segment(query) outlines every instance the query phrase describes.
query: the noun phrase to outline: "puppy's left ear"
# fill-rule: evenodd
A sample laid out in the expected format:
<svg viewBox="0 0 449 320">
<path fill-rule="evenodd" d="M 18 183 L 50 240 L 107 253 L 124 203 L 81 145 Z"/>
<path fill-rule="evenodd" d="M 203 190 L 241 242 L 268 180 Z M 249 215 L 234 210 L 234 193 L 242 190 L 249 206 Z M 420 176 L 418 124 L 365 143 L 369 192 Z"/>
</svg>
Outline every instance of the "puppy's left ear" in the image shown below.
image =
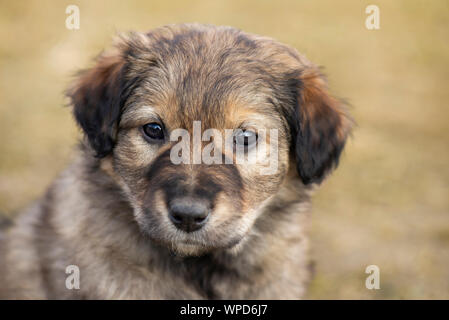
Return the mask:
<svg viewBox="0 0 449 320">
<path fill-rule="evenodd" d="M 297 166 L 297 170 L 304 184 L 316 183 L 320 183 L 331 170 L 338 165 L 339 158 L 351 129 L 352 125 L 352 121 L 346 112 L 341 102 L 333 97 L 329 94 L 326 81 L 324 77 L 315 66 L 310 66 L 301 72 L 297 83 L 300 87 L 297 92 L 299 96 L 296 108 L 296 138 L 295 149 Z"/>
<path fill-rule="evenodd" d="M 105 56 L 100 56 L 95 66 L 81 73 L 72 87 L 67 93 L 73 107 L 73 112 L 76 120 L 84 132 L 97 157 L 104 157 L 112 151 L 119 119 L 123 102 L 124 84 L 125 60 L 119 52 Z"/>
</svg>

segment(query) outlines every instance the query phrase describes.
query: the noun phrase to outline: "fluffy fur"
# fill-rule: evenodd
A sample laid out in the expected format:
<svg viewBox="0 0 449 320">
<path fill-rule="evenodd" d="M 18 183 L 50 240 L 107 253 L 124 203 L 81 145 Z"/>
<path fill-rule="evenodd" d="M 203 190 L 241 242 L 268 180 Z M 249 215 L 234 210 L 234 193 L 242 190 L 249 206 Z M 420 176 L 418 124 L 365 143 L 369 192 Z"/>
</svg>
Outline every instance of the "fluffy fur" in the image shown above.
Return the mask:
<svg viewBox="0 0 449 320">
<path fill-rule="evenodd" d="M 2 232 L 0 247 L 0 298 L 73 299 L 204 299 L 295 299 L 303 297 L 310 277 L 307 234 L 310 194 L 337 164 L 352 124 L 340 102 L 328 93 L 326 83 L 318 68 L 294 50 L 271 39 L 245 33 L 233 28 L 190 24 L 163 27 L 147 33 L 132 33 L 119 39 L 110 52 L 101 56 L 93 67 L 81 73 L 68 92 L 76 121 L 86 135 L 73 162 L 50 187 L 45 196 L 23 213 Z M 172 142 L 151 144 L 144 139 L 141 128 L 147 123 L 162 122 L 166 133 L 181 127 L 191 132 L 194 120 L 201 120 L 203 128 L 236 129 L 246 125 L 279 129 L 278 150 L 279 167 L 275 175 L 260 175 L 258 165 L 174 165 L 168 158 Z M 203 229 L 188 233 L 176 229 L 167 217 L 169 202 L 180 197 L 205 201 L 211 207 L 211 216 Z M 75 264 L 80 270 L 80 290 L 67 290 L 65 268 Z"/>
</svg>

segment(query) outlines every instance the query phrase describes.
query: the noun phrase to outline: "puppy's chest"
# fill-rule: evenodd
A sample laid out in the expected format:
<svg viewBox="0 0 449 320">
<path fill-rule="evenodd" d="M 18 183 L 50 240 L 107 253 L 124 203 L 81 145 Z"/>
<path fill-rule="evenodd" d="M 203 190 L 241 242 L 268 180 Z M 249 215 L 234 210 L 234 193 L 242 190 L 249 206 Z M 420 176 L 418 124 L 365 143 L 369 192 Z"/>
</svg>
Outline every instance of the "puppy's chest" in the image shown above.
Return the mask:
<svg viewBox="0 0 449 320">
<path fill-rule="evenodd" d="M 244 265 L 241 261 L 217 260 L 209 256 L 197 258 L 188 258 L 183 260 L 177 267 L 173 274 L 179 274 L 179 280 L 184 284 L 178 287 L 188 287 L 194 290 L 199 297 L 207 299 L 232 299 L 249 297 L 250 292 L 253 288 L 259 286 L 258 281 L 266 277 L 265 271 L 262 267 L 248 264 Z"/>
</svg>

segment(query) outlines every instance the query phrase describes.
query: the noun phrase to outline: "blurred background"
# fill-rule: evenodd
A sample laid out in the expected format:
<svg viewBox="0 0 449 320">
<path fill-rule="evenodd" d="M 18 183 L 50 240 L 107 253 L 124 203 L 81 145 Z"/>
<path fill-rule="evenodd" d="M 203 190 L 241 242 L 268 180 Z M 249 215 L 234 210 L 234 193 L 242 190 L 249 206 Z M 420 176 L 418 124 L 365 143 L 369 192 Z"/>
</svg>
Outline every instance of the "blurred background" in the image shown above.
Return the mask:
<svg viewBox="0 0 449 320">
<path fill-rule="evenodd" d="M 92 59 L 102 50 L 110 46 L 112 37 L 118 32 L 130 30 L 144 31 L 169 23 L 196 22 L 235 26 L 246 31 L 272 37 L 296 48 L 314 62 L 325 67 L 333 93 L 349 102 L 358 125 L 343 155 L 340 167 L 318 192 L 314 200 L 311 240 L 316 273 L 308 295 L 309 299 L 414 299 L 449 298 L 449 131 L 448 127 L 449 113 L 449 1 L 358 1 L 241 0 L 223 1 L 206 0 L 124 1 L 13 1 L 0 0 L 0 213 L 11 217 L 43 193 L 51 181 L 69 162 L 74 146 L 81 135 L 73 121 L 63 93 L 76 71 L 91 65 Z M 380 290 L 368 290 L 365 286 L 365 267 L 373 264 L 380 267 Z M 365 9 L 371 3 L 380 8 L 380 30 L 367 30 Z M 67 5 L 78 5 L 80 12 L 80 30 L 68 30 L 65 25 Z"/>
</svg>

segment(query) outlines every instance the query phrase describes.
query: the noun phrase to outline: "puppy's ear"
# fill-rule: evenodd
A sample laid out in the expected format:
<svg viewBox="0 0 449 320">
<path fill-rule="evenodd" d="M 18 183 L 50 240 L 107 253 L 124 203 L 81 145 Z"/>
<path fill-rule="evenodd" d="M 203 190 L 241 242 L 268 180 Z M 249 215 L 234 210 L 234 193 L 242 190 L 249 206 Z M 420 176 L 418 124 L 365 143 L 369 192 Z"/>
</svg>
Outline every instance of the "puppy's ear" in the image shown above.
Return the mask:
<svg viewBox="0 0 449 320">
<path fill-rule="evenodd" d="M 352 121 L 347 115 L 341 102 L 336 99 L 329 94 L 326 81 L 324 77 L 316 67 L 312 66 L 307 68 L 300 73 L 298 84 L 300 87 L 297 93 L 299 94 L 296 113 L 296 140 L 295 149 L 297 166 L 297 170 L 304 184 L 319 183 L 324 179 L 326 175 L 330 170 L 338 165 L 339 158 L 351 129 Z"/>
<path fill-rule="evenodd" d="M 96 157 L 103 157 L 110 153 L 113 147 L 124 97 L 124 87 L 125 60 L 119 50 L 116 53 L 105 56 L 100 56 L 97 61 L 95 66 L 81 73 L 78 77 L 74 84 L 66 93 L 69 98 L 73 107 L 73 112 L 76 120 L 86 135 L 91 146 L 96 153 Z"/>
</svg>

